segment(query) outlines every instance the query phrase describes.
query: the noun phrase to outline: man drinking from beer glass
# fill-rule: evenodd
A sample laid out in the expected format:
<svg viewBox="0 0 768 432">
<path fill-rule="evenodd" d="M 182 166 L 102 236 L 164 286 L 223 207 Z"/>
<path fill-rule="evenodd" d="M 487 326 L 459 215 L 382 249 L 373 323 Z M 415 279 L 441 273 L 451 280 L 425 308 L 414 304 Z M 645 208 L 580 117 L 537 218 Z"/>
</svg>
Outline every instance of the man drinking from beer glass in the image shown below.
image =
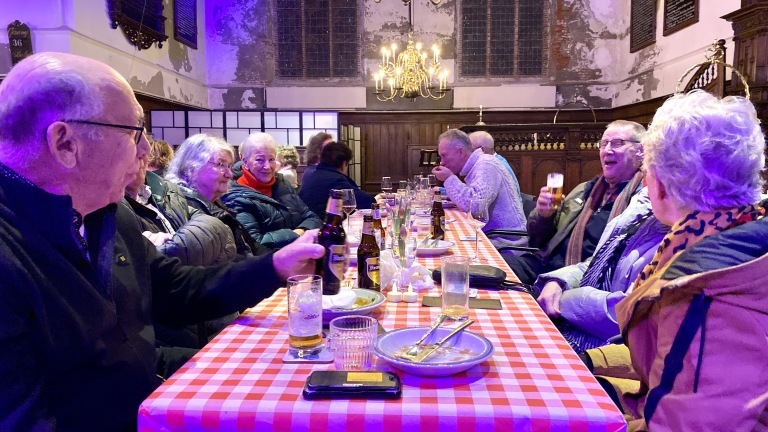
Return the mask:
<svg viewBox="0 0 768 432">
<path fill-rule="evenodd" d="M 527 225 L 530 246 L 541 248 L 536 252 L 515 256 L 503 254 L 504 258 L 521 281 L 532 285 L 539 274 L 583 261 L 592 255 L 607 223 L 626 208 L 632 196 L 642 189 L 642 174 L 639 170 L 642 159 L 642 146 L 639 141 L 646 128 L 637 123 L 618 119 L 608 125 L 599 144 L 602 174 L 587 182 L 578 185 L 559 203 L 555 203 L 555 195 L 545 186 L 541 188 L 537 201 L 536 209 L 529 215 Z"/>
</svg>

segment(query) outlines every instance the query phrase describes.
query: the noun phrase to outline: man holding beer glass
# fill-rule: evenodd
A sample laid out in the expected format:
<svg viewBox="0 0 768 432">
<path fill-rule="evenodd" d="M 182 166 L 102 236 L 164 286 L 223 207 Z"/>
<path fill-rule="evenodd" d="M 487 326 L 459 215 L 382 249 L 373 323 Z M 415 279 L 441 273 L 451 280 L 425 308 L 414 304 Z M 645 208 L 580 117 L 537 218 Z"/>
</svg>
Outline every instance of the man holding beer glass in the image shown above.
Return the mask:
<svg viewBox="0 0 768 432">
<path fill-rule="evenodd" d="M 534 211 L 529 215 L 527 226 L 530 237 L 529 242 L 531 246 L 541 248 L 537 253 L 526 253 L 521 256 L 502 255 L 523 284 L 533 284 L 539 274 L 580 262 L 591 256 L 607 223 L 626 208 L 632 196 L 642 189 L 642 174 L 639 170 L 642 159 L 642 146 L 639 141 L 646 129 L 641 125 L 631 121 L 617 120 L 608 125 L 600 142 L 600 158 L 603 174 L 577 186 L 562 199 L 562 177 L 551 174 L 547 186 L 541 188 Z"/>
</svg>

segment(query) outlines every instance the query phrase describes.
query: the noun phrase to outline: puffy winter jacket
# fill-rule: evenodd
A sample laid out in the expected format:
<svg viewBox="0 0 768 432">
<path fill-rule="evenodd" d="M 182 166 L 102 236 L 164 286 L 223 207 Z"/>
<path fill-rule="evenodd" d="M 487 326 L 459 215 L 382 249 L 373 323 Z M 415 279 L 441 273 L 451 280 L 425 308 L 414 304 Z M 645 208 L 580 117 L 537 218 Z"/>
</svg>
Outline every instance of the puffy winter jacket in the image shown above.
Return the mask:
<svg viewBox="0 0 768 432">
<path fill-rule="evenodd" d="M 230 191 L 222 197 L 222 201 L 237 214 L 237 218 L 243 225 L 254 240 L 271 249 L 278 249 L 290 243 L 299 236 L 292 230 L 299 228 L 308 230 L 318 228 L 322 225 L 322 221 L 308 208 L 295 191 L 284 179 L 281 174 L 276 174 L 276 180 L 272 190 L 272 197 L 260 193 L 249 187 L 240 185 L 234 181 L 230 183 Z"/>
</svg>

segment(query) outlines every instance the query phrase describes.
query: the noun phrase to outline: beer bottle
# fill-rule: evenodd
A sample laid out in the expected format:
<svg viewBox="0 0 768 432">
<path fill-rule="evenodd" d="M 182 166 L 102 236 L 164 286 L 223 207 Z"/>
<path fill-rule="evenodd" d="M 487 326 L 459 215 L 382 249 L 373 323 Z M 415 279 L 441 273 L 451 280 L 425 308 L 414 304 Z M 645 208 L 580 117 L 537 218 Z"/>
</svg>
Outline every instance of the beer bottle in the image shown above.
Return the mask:
<svg viewBox="0 0 768 432">
<path fill-rule="evenodd" d="M 386 234 L 385 230 L 382 225 L 381 218 L 380 205 L 377 203 L 373 203 L 371 207 L 372 211 L 373 220 L 374 238 L 376 235 L 377 229 L 380 234 L 379 241 L 378 240 L 380 250 L 386 249 L 385 244 L 386 238 Z"/>
<path fill-rule="evenodd" d="M 442 198 L 439 191 L 435 191 L 434 196 L 433 204 L 431 212 L 432 225 L 430 234 L 432 239 L 443 239 L 445 236 L 445 212 L 442 205 Z"/>
<path fill-rule="evenodd" d="M 363 222 L 362 238 L 357 253 L 358 281 L 358 287 L 380 291 L 379 274 L 379 262 L 380 250 L 373 234 L 373 215 L 364 215 Z"/>
<path fill-rule="evenodd" d="M 331 190 L 326 210 L 325 221 L 318 234 L 318 243 L 325 248 L 325 255 L 316 261 L 316 274 L 323 278 L 323 295 L 333 295 L 338 294 L 345 273 L 348 260 L 347 256 L 346 235 L 342 225 L 342 190 Z"/>
</svg>

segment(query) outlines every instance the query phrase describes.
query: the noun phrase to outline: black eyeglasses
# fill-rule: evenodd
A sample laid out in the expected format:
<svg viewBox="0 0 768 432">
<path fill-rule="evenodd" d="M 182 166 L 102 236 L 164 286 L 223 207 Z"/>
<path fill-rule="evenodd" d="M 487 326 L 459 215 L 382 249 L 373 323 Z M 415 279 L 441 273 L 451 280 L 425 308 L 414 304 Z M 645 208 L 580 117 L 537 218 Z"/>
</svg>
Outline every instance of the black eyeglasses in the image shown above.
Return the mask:
<svg viewBox="0 0 768 432">
<path fill-rule="evenodd" d="M 605 148 L 606 150 L 609 146 L 613 149 L 616 150 L 620 149 L 624 147 L 629 143 L 639 143 L 639 141 L 622 139 L 620 138 L 616 138 L 609 140 L 601 140 L 598 144 L 598 149 Z"/>
<path fill-rule="evenodd" d="M 136 144 L 138 145 L 143 135 L 144 131 L 144 120 L 142 119 L 139 126 L 133 126 L 114 124 L 83 120 L 64 120 L 64 122 L 92 125 L 109 127 L 136 131 L 134 138 Z"/>
</svg>

